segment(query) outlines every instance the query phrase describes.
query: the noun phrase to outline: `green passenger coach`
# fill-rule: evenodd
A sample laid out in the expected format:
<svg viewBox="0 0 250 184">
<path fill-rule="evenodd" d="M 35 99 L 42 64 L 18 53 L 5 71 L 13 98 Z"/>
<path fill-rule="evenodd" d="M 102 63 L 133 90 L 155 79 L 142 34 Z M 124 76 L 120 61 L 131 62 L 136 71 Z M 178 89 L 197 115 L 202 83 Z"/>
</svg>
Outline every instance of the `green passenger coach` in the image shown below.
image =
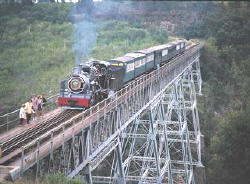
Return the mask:
<svg viewBox="0 0 250 184">
<path fill-rule="evenodd" d="M 160 45 L 161 46 L 157 46 L 149 48 L 150 49 L 154 51 L 154 65 L 156 66 L 162 62 L 162 46 Z"/>
<path fill-rule="evenodd" d="M 121 84 L 123 84 L 129 81 L 142 74 L 155 68 L 159 65 L 164 62 L 167 62 L 172 58 L 178 54 L 179 54 L 185 51 L 185 41 L 179 41 L 171 42 L 167 44 L 161 45 L 156 46 L 145 49 L 130 53 L 128 53 L 124 56 L 115 58 L 107 61 L 111 64 L 113 72 L 113 80 L 117 81 L 111 83 L 114 85 L 114 89 L 119 88 Z"/>
<path fill-rule="evenodd" d="M 134 60 L 134 77 L 136 77 L 140 75 L 146 71 L 146 55 L 141 53 L 128 53 L 124 56 L 128 57 L 132 57 Z"/>
<path fill-rule="evenodd" d="M 124 83 L 125 83 L 130 80 L 134 78 L 135 77 L 135 73 L 134 58 L 132 57 L 126 56 L 122 56 L 124 57 L 120 57 L 109 60 L 108 62 L 111 63 L 112 66 L 122 67 L 124 72 L 123 78 L 122 81 L 119 82 Z"/>
<path fill-rule="evenodd" d="M 147 49 L 145 49 L 137 51 L 137 53 L 141 53 L 147 55 L 145 56 L 146 58 L 146 64 L 144 65 L 146 65 L 145 69 L 146 67 L 146 71 L 149 71 L 153 69 L 154 67 L 154 50 L 153 50 L 149 48 Z"/>
<path fill-rule="evenodd" d="M 168 56 L 168 49 L 169 49 L 167 45 L 160 45 L 159 48 L 160 49 L 162 50 L 162 61 L 167 61 L 169 59 Z"/>
</svg>

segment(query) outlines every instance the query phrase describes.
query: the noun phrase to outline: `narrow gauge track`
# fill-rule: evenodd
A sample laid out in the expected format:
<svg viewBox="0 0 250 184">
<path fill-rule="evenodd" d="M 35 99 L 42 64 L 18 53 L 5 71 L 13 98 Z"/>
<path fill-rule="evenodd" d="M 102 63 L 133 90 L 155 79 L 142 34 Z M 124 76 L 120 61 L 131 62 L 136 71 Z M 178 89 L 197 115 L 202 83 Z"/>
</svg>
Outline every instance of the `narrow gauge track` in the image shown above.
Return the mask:
<svg viewBox="0 0 250 184">
<path fill-rule="evenodd" d="M 7 155 L 16 150 L 20 148 L 31 141 L 32 140 L 36 138 L 57 126 L 63 122 L 69 119 L 75 115 L 79 113 L 79 111 L 71 110 L 65 110 L 60 113 L 48 119 L 34 127 L 30 128 L 10 139 L 0 144 L 0 146 L 2 150 L 2 158 Z"/>
</svg>

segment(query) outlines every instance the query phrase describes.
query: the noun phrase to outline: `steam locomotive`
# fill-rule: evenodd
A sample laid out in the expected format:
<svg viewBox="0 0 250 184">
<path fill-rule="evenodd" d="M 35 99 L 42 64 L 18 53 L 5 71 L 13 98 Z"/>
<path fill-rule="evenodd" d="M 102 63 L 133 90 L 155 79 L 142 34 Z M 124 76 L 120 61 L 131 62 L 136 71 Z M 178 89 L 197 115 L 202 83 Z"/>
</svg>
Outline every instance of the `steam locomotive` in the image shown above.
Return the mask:
<svg viewBox="0 0 250 184">
<path fill-rule="evenodd" d="M 163 63 L 168 62 L 172 58 L 181 53 L 185 51 L 186 46 L 186 42 L 182 40 L 178 40 L 164 45 L 160 45 L 137 51 L 132 53 L 128 53 L 121 57 L 119 57 L 106 61 L 101 61 L 95 60 L 87 63 L 81 64 L 73 68 L 73 73 L 65 80 L 61 82 L 60 87 L 60 94 L 58 100 L 58 106 L 68 109 L 84 109 L 94 105 L 94 104 L 111 95 L 116 91 L 122 88 L 127 82 L 132 80 L 138 76 L 144 73 L 152 70 L 156 68 Z"/>
</svg>

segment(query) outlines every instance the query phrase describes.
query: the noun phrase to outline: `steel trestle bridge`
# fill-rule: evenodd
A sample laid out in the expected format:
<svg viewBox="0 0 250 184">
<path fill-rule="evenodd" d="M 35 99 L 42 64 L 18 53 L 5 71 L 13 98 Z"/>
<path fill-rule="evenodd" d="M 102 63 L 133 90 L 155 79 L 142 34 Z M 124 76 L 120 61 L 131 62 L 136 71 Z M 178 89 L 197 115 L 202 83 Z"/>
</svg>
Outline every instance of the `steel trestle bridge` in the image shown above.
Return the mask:
<svg viewBox="0 0 250 184">
<path fill-rule="evenodd" d="M 32 172 L 37 176 L 44 173 L 60 171 L 69 177 L 79 176 L 85 178 L 90 184 L 95 183 L 117 183 L 121 184 L 130 183 L 146 184 L 147 183 L 168 183 L 172 184 L 181 183 L 192 184 L 197 183 L 194 172 L 197 167 L 202 167 L 201 152 L 201 134 L 199 124 L 199 119 L 197 105 L 196 94 L 201 94 L 201 86 L 202 82 L 201 78 L 199 62 L 200 50 L 203 46 L 199 44 L 190 48 L 181 55 L 175 58 L 170 62 L 147 74 L 143 75 L 132 81 L 125 87 L 110 97 L 70 119 L 21 147 L 19 157 L 8 161 L 7 165 L 13 168 L 10 173 L 13 179 L 28 172 Z"/>
</svg>

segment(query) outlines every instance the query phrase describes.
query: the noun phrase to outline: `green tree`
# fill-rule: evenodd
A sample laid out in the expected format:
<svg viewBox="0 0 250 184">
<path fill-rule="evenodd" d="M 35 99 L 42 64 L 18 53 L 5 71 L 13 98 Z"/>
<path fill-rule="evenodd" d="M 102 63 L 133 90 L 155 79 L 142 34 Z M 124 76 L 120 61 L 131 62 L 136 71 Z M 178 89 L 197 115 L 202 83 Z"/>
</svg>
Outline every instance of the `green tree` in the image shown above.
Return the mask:
<svg viewBox="0 0 250 184">
<path fill-rule="evenodd" d="M 212 150 L 214 155 L 210 161 L 210 163 L 212 166 L 213 170 L 210 169 L 211 175 L 211 183 L 232 184 L 239 183 L 244 184 L 248 184 L 250 180 L 249 179 L 250 165 L 249 167 L 250 160 L 249 156 L 250 146 L 250 125 L 249 121 L 250 117 L 250 103 L 247 108 L 243 110 L 239 110 L 235 109 L 227 114 L 224 120 L 220 124 L 217 135 L 213 138 L 212 143 Z"/>
</svg>

